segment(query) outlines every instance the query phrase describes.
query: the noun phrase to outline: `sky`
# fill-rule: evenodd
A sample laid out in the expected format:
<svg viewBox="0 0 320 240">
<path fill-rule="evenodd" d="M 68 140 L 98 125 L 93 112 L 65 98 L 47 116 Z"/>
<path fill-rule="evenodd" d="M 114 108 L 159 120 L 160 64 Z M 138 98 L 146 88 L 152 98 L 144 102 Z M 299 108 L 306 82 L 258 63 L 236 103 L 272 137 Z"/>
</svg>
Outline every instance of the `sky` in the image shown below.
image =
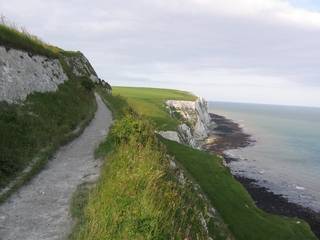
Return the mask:
<svg viewBox="0 0 320 240">
<path fill-rule="evenodd" d="M 315 106 L 320 107 L 320 0 L 133 0 L 67 0 L 27 0 L 0 0 L 0 13 L 45 41 L 68 50 L 80 50 L 87 56 L 101 78 L 114 85 L 172 88 L 190 91 L 211 101 L 221 101 L 244 102 L 289 105 Z"/>
</svg>

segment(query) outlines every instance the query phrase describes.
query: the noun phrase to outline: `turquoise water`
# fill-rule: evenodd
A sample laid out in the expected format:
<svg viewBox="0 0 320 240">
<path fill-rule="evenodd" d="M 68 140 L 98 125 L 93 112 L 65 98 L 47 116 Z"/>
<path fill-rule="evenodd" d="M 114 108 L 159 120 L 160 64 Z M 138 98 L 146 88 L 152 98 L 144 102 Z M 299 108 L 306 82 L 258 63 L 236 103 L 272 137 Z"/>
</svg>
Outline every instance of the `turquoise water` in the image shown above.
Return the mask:
<svg viewBox="0 0 320 240">
<path fill-rule="evenodd" d="M 257 142 L 252 146 L 240 149 L 230 150 L 226 153 L 242 159 L 240 161 L 231 163 L 230 167 L 235 173 L 256 179 L 262 185 L 272 190 L 273 192 L 284 195 L 291 201 L 310 207 L 318 211 L 320 210 L 320 108 L 293 107 L 250 104 L 211 102 L 209 108 L 211 112 L 225 116 L 233 120 L 241 125 L 246 133 L 250 133 Z"/>
</svg>

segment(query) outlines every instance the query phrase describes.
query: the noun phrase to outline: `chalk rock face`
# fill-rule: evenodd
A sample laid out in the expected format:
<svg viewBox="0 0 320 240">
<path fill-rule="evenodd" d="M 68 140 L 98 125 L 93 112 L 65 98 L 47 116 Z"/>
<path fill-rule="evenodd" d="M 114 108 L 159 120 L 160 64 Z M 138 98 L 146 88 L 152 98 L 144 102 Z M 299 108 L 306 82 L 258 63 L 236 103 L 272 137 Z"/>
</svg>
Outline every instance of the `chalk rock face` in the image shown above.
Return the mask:
<svg viewBox="0 0 320 240">
<path fill-rule="evenodd" d="M 196 124 L 194 128 L 194 137 L 199 140 L 202 140 L 208 137 L 208 128 L 210 124 L 210 117 L 208 113 L 208 110 L 207 103 L 203 98 L 199 98 L 195 103 L 195 109 L 198 117 L 197 120 Z"/>
<path fill-rule="evenodd" d="M 169 100 L 165 103 L 170 111 L 171 115 L 177 116 L 177 114 L 181 117 L 183 121 L 188 122 L 188 124 L 184 123 L 178 126 L 177 134 L 181 142 L 188 145 L 192 146 L 194 148 L 200 148 L 201 142 L 207 138 L 210 131 L 214 124 L 211 122 L 210 117 L 208 111 L 207 102 L 203 98 L 199 98 L 195 101 L 183 101 Z"/>
<path fill-rule="evenodd" d="M 197 117 L 196 114 L 195 110 L 196 108 L 196 103 L 193 101 L 182 101 L 172 100 L 168 100 L 167 102 L 166 100 L 166 104 L 172 112 L 172 110 L 173 110 L 178 112 L 184 119 L 191 122 L 195 122 Z"/>
<path fill-rule="evenodd" d="M 44 56 L 32 55 L 20 50 L 10 49 L 0 46 L 0 101 L 6 101 L 10 103 L 16 102 L 20 100 L 25 100 L 28 94 L 36 91 L 41 92 L 56 91 L 59 85 L 68 79 L 58 59 L 50 59 Z"/>
<path fill-rule="evenodd" d="M 197 148 L 198 146 L 192 134 L 191 129 L 190 127 L 185 124 L 182 124 L 178 126 L 178 131 L 182 140 L 182 142 L 194 148 Z"/>
<path fill-rule="evenodd" d="M 89 61 L 83 54 L 79 52 L 79 56 L 75 56 L 67 57 L 65 59 L 72 71 L 74 75 L 78 77 L 85 76 L 89 77 L 93 82 L 99 82 L 99 79 L 95 71 Z"/>
<path fill-rule="evenodd" d="M 175 141 L 179 143 L 181 143 L 178 133 L 179 132 L 173 131 L 160 131 L 159 134 L 164 138 L 170 140 Z"/>
</svg>

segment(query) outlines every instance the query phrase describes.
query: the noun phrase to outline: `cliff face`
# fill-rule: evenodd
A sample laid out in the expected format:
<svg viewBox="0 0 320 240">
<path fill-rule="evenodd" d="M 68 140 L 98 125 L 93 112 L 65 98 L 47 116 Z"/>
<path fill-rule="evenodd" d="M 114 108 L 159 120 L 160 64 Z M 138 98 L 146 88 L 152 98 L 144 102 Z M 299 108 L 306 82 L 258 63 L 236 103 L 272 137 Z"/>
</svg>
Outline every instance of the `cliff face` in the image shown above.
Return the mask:
<svg viewBox="0 0 320 240">
<path fill-rule="evenodd" d="M 215 126 L 215 124 L 211 122 L 210 117 L 208 111 L 206 99 L 199 98 L 195 101 L 184 101 L 168 100 L 166 103 L 171 115 L 175 117 L 180 119 L 183 123 L 179 125 L 177 131 L 162 131 L 158 133 L 168 139 L 189 145 L 195 148 L 200 148 L 204 140 L 208 138 L 208 134 Z"/>
<path fill-rule="evenodd" d="M 70 68 L 73 74 L 78 77 L 86 76 L 88 77 L 94 82 L 98 83 L 100 80 L 97 75 L 94 69 L 86 57 L 80 52 L 79 53 L 78 51 L 77 56 L 69 56 L 65 57 L 65 60 Z"/>
<path fill-rule="evenodd" d="M 27 96 L 29 94 L 35 91 L 42 92 L 53 91 L 57 90 L 58 85 L 67 80 L 67 77 L 58 59 L 50 59 L 47 57 L 35 55 L 22 51 L 13 49 L 7 49 L 4 47 L 0 46 L 0 101 L 15 102 L 19 100 L 24 100 Z"/>
<path fill-rule="evenodd" d="M 34 92 L 49 92 L 58 90 L 58 85 L 68 80 L 68 75 L 62 65 L 60 59 L 49 58 L 45 56 L 36 55 L 20 50 L 0 46 L 0 101 L 6 101 L 9 103 L 19 102 L 25 100 L 28 95 Z M 82 53 L 77 53 L 71 56 L 63 56 L 63 59 L 70 71 L 77 77 L 87 77 L 94 82 L 100 82 L 100 80 L 89 62 Z"/>
</svg>

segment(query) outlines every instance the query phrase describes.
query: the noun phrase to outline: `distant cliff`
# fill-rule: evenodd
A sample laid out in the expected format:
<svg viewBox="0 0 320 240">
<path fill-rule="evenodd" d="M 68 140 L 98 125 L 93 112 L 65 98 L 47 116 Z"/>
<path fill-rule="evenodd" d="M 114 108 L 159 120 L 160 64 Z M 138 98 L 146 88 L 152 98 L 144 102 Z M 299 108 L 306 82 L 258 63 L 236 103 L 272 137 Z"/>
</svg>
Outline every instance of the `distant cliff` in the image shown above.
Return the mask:
<svg viewBox="0 0 320 240">
<path fill-rule="evenodd" d="M 177 118 L 183 123 L 178 126 L 177 131 L 160 131 L 159 134 L 168 139 L 181 143 L 192 146 L 194 148 L 200 148 L 203 142 L 206 140 L 211 129 L 215 128 L 215 124 L 210 120 L 210 117 L 208 111 L 206 99 L 199 98 L 195 101 L 185 101 L 169 100 L 165 103 L 172 117 Z"/>
</svg>

